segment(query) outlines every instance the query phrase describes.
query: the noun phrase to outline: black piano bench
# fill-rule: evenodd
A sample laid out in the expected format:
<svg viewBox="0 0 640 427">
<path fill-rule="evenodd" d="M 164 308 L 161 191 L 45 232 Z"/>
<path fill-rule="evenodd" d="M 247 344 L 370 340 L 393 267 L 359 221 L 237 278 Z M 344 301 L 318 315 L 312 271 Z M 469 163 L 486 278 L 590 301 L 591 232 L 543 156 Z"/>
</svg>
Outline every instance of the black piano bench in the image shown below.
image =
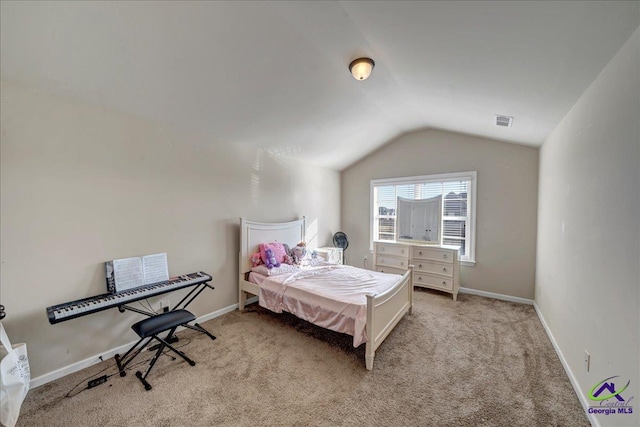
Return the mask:
<svg viewBox="0 0 640 427">
<path fill-rule="evenodd" d="M 124 377 L 126 374 L 125 368 L 140 352 L 150 344 L 153 339 L 159 342 L 158 349 L 148 365 L 144 374 L 139 371 L 136 372 L 136 377 L 140 379 L 146 390 L 151 390 L 152 386 L 145 379 L 166 347 L 185 360 L 189 365 L 194 366 L 195 362 L 189 358 L 182 352 L 171 345 L 167 342 L 173 335 L 178 326 L 183 325 L 195 320 L 195 316 L 190 312 L 184 309 L 180 309 L 159 314 L 138 322 L 132 325 L 132 329 L 141 339 L 121 357 L 117 353 L 114 357 L 119 369 L 120 376 Z M 158 334 L 169 331 L 168 335 L 163 339 Z M 139 348 L 138 346 L 144 341 L 145 341 Z M 128 359 L 126 358 L 133 353 Z"/>
</svg>

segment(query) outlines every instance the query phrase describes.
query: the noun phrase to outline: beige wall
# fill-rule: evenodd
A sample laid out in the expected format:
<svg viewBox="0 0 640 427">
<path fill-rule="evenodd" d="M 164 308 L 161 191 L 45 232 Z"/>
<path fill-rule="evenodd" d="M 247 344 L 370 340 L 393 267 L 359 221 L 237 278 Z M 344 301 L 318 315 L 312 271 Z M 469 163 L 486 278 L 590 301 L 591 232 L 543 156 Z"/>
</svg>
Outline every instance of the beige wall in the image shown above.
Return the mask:
<svg viewBox="0 0 640 427">
<path fill-rule="evenodd" d="M 339 172 L 274 158 L 253 149 L 236 149 L 212 136 L 172 132 L 140 118 L 39 93 L 3 82 L 1 89 L 1 302 L 6 306 L 7 317 L 3 323 L 14 342 L 27 342 L 33 378 L 135 340 L 129 326 L 141 317 L 132 313 L 121 314 L 114 309 L 50 326 L 44 311 L 47 306 L 105 293 L 104 262 L 113 259 L 167 251 L 170 276 L 202 270 L 214 275 L 215 291 L 205 291 L 190 308 L 198 317 L 237 303 L 237 265 L 239 216 L 265 221 L 286 220 L 305 215 L 312 233 L 309 244 L 327 245 L 340 225 Z M 181 291 L 162 297 L 176 304 Z M 159 306 L 158 297 L 151 302 Z"/>
<path fill-rule="evenodd" d="M 540 155 L 538 258 L 535 300 L 578 386 L 583 402 L 593 386 L 606 378 L 620 376 L 616 385 L 631 379 L 629 392 L 623 394 L 623 398 L 636 397 L 632 403 L 634 415 L 598 416 L 602 425 L 640 425 L 638 401 L 640 395 L 640 152 L 640 28 L 621 49 L 545 142 Z M 591 368 L 588 373 L 583 361 L 585 349 L 591 354 Z"/>
<path fill-rule="evenodd" d="M 538 149 L 465 135 L 434 130 L 426 130 L 409 134 L 399 138 L 342 172 L 342 225 L 350 240 L 350 245 L 346 253 L 349 265 L 363 266 L 363 257 L 368 254 L 370 241 L 370 180 L 468 171 L 477 171 L 477 207 L 476 266 L 461 266 L 461 286 L 469 288 L 517 297 L 532 299 L 534 294 L 536 227 Z"/>
</svg>

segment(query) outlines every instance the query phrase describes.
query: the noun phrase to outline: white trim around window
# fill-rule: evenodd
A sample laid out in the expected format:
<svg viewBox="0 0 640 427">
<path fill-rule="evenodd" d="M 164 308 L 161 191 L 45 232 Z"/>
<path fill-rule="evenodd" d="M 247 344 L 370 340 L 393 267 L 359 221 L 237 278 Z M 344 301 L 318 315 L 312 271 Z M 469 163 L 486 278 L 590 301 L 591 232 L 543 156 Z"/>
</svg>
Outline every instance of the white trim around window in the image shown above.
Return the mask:
<svg viewBox="0 0 640 427">
<path fill-rule="evenodd" d="M 395 229 L 395 206 L 383 215 L 381 213 L 382 202 L 378 201 L 376 188 L 398 186 L 395 191 L 396 196 L 400 189 L 413 184 L 416 188 L 436 184 L 442 184 L 442 196 L 446 199 L 445 187 L 456 182 L 463 183 L 467 187 L 466 202 L 466 215 L 456 214 L 443 215 L 443 222 L 448 221 L 462 221 L 465 228 L 464 236 L 457 238 L 463 240 L 464 246 L 464 252 L 460 258 L 461 264 L 471 266 L 475 264 L 476 221 L 477 171 L 451 173 L 371 180 L 370 185 L 370 249 L 373 249 L 373 241 L 390 237 L 392 232 L 380 232 L 380 219 L 390 221 Z M 416 198 L 429 197 L 423 194 L 415 194 Z M 447 239 L 446 234 L 443 226 L 443 240 Z M 447 205 L 443 203 L 443 211 Z"/>
</svg>

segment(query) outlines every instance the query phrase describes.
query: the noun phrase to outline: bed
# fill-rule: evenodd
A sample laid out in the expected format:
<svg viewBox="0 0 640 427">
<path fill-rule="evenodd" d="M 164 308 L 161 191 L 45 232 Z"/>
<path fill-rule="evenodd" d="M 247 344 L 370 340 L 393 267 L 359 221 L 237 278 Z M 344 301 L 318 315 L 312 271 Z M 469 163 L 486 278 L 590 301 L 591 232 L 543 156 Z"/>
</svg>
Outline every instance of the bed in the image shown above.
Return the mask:
<svg viewBox="0 0 640 427">
<path fill-rule="evenodd" d="M 252 271 L 251 257 L 261 243 L 279 242 L 294 246 L 305 239 L 305 217 L 297 220 L 279 223 L 262 223 L 240 218 L 239 285 L 239 310 L 243 311 L 249 295 L 258 296 L 260 305 L 276 312 L 286 311 L 322 327 L 353 335 L 355 348 L 365 342 L 365 365 L 367 370 L 372 370 L 376 350 L 406 313 L 412 314 L 413 290 L 411 282 L 412 267 L 403 275 L 386 274 L 348 266 L 328 265 L 324 263 L 318 263 L 303 269 L 273 276 L 255 275 Z M 310 306 L 317 310 L 309 314 L 302 308 Z M 333 291 L 326 285 L 336 281 Z"/>
</svg>

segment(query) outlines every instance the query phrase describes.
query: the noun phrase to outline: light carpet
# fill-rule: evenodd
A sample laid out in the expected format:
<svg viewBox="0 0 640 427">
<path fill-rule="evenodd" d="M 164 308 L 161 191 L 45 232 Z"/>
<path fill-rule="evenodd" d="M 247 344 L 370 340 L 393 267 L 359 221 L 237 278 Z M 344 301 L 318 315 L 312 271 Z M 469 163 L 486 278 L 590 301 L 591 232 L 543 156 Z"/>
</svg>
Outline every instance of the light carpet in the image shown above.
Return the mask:
<svg viewBox="0 0 640 427">
<path fill-rule="evenodd" d="M 112 359 L 31 390 L 24 403 L 17 426 L 413 426 L 589 426 L 588 420 L 533 307 L 463 294 L 454 302 L 449 295 L 416 289 L 413 315 L 406 315 L 377 351 L 373 371 L 365 370 L 364 345 L 354 350 L 351 337 L 319 328 L 287 314 L 273 314 L 253 304 L 242 313 L 234 311 L 202 324 L 218 338 L 214 342 L 206 336 L 190 330 L 180 331 L 178 346 L 197 363 L 192 368 L 184 360 L 162 356 L 147 379 L 154 388 L 147 392 L 134 374 L 136 367 L 125 377 L 118 376 Z M 113 373 L 106 383 L 65 398 L 77 383 L 85 388 L 88 378 Z M 150 358 L 152 352 L 144 351 L 139 360 Z"/>
</svg>

